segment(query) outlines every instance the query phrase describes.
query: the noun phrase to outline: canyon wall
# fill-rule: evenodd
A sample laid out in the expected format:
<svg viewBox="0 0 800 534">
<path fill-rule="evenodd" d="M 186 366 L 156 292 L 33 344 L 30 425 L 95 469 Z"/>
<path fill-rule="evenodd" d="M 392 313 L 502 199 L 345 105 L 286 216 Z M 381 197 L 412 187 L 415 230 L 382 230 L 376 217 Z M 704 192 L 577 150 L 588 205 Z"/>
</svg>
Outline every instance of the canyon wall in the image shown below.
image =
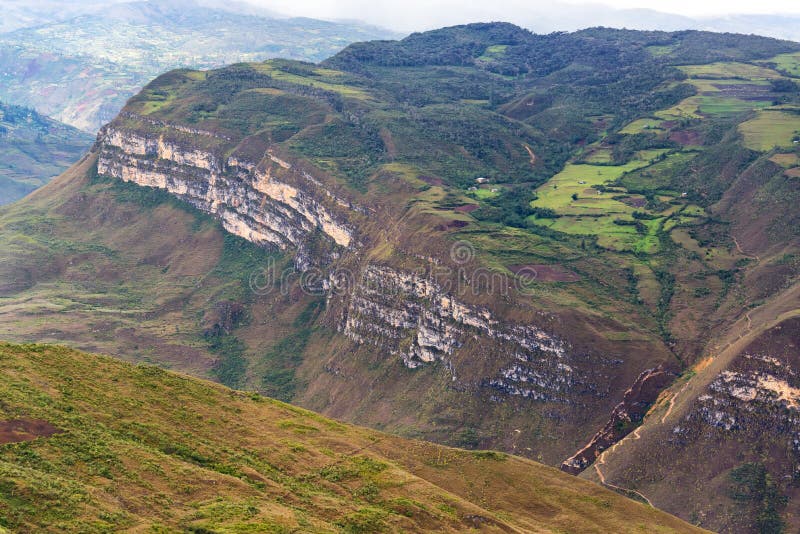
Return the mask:
<svg viewBox="0 0 800 534">
<path fill-rule="evenodd" d="M 145 186 L 160 188 L 219 218 L 226 230 L 256 244 L 302 249 L 310 235 L 318 231 L 338 247 L 349 248 L 354 240 L 353 228 L 342 215 L 336 214 L 324 204 L 336 201 L 339 211 L 346 212 L 352 208 L 346 201 L 329 197 L 307 173 L 293 169 L 291 165 L 273 154 L 265 154 L 260 161 L 249 161 L 235 155 L 224 156 L 229 140 L 209 132 L 165 124 L 160 133 L 153 135 L 122 129 L 112 124 L 100 131 L 99 138 L 98 174 Z M 176 140 L 184 136 L 195 136 L 213 148 L 196 148 L 189 143 Z M 279 174 L 302 184 L 294 185 L 282 180 Z"/>
</svg>

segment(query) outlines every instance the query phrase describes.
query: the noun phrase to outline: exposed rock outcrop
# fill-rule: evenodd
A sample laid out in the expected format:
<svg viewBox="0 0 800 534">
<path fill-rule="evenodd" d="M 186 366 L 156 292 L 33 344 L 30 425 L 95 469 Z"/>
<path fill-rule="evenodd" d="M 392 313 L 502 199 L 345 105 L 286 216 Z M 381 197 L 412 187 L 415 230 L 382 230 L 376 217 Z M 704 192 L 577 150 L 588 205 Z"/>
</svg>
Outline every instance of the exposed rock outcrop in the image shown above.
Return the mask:
<svg viewBox="0 0 800 534">
<path fill-rule="evenodd" d="M 619 441 L 632 431 L 642 419 L 651 405 L 657 398 L 662 389 L 674 380 L 675 376 L 662 368 L 648 369 L 641 373 L 635 382 L 626 392 L 622 401 L 615 407 L 607 424 L 591 439 L 589 443 L 574 455 L 563 462 L 560 468 L 564 471 L 573 474 L 578 474 L 592 464 L 602 452 Z"/>
<path fill-rule="evenodd" d="M 681 423 L 672 429 L 675 440 L 686 440 L 691 435 L 698 432 L 726 433 L 753 432 L 763 428 L 767 425 L 772 436 L 783 436 L 789 448 L 800 462 L 800 373 L 787 361 L 768 354 L 744 353 L 732 368 L 723 371 L 713 380 L 704 394 L 698 397 L 692 410 Z"/>
<path fill-rule="evenodd" d="M 366 269 L 349 302 L 340 329 L 349 338 L 359 343 L 368 343 L 400 358 L 407 367 L 414 368 L 437 361 L 442 362 L 457 380 L 459 371 L 453 364 L 453 356 L 465 343 L 482 338 L 489 339 L 499 349 L 495 357 L 502 365 L 498 374 L 484 379 L 479 385 L 494 390 L 499 394 L 516 395 L 536 400 L 567 402 L 569 390 L 580 378 L 569 362 L 568 345 L 564 340 L 532 324 L 521 325 L 500 323 L 488 309 L 464 303 L 446 292 L 435 282 L 416 273 L 403 272 L 386 266 L 370 265 Z"/>
<path fill-rule="evenodd" d="M 171 125 L 161 125 L 157 133 L 144 133 L 120 128 L 113 123 L 101 130 L 99 137 L 98 173 L 125 181 L 166 190 L 198 208 L 219 218 L 226 230 L 257 244 L 270 244 L 282 249 L 291 248 L 302 249 L 312 233 L 319 232 L 337 246 L 345 248 L 353 246 L 354 234 L 352 227 L 340 213 L 353 209 L 350 203 L 335 197 L 306 172 L 294 169 L 291 164 L 267 151 L 260 161 L 250 161 L 234 155 L 225 157 L 225 151 L 231 143 L 226 137 L 207 132 Z M 195 146 L 179 140 L 186 135 L 201 139 Z M 332 203 L 341 209 L 331 209 L 326 205 Z"/>
</svg>

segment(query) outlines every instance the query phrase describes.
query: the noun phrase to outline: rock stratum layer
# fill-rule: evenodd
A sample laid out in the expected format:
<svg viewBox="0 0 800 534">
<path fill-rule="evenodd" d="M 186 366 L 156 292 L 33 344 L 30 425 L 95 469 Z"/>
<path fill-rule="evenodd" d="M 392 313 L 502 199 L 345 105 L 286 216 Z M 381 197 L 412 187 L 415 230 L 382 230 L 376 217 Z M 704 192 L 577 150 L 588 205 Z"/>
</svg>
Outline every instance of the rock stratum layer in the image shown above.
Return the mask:
<svg viewBox="0 0 800 534">
<path fill-rule="evenodd" d="M 185 136 L 203 139 L 205 145 L 230 146 L 231 139 L 206 131 L 158 122 L 158 132 L 150 135 L 109 125 L 98 134 L 98 174 L 166 191 L 219 219 L 226 230 L 255 244 L 298 251 L 297 267 L 302 270 L 312 263 L 331 267 L 332 259 L 347 251 L 359 249 L 353 224 L 346 219 L 365 211 L 323 189 L 320 181 L 266 149 L 260 161 L 249 161 L 237 155 L 223 156 L 220 150 L 191 147 Z M 457 299 L 428 277 L 382 265 L 366 263 L 352 294 L 341 295 L 348 303 L 342 308 L 340 332 L 358 344 L 367 344 L 390 353 L 411 369 L 436 362 L 444 364 L 456 382 L 459 375 L 452 358 L 468 344 L 493 351 L 497 360 L 508 360 L 493 376 L 486 376 L 475 384 L 493 390 L 496 397 L 512 395 L 540 401 L 569 402 L 579 383 L 593 391 L 602 386 L 571 366 L 572 351 L 565 340 L 532 324 L 508 324 L 497 319 L 488 307 L 471 305 Z M 331 256 L 307 261 L 306 244 L 319 231 L 337 252 Z M 129 114 L 128 118 L 153 123 Z M 334 203 L 336 212 L 325 205 Z"/>
<path fill-rule="evenodd" d="M 318 230 L 339 247 L 348 248 L 353 240 L 353 230 L 339 217 L 331 213 L 316 190 L 317 183 L 308 173 L 300 172 L 300 181 L 306 181 L 304 189 L 280 180 L 279 174 L 295 173 L 290 164 L 271 154 L 254 162 L 233 155 L 226 158 L 217 151 L 199 149 L 177 139 L 188 135 L 203 138 L 208 143 L 222 147 L 230 140 L 209 132 L 164 123 L 158 136 L 144 136 L 139 133 L 119 129 L 112 125 L 104 128 L 99 135 L 98 173 L 143 186 L 160 188 L 219 218 L 227 231 L 259 245 L 273 245 L 283 249 L 289 247 L 302 248 L 310 235 Z M 345 201 L 333 199 L 346 210 L 352 208 Z"/>
<path fill-rule="evenodd" d="M 317 269 L 322 280 L 316 289 L 329 289 L 326 321 L 350 343 L 350 348 L 339 347 L 331 355 L 337 364 L 325 363 L 323 370 L 341 366 L 346 354 L 387 354 L 386 364 L 399 363 L 409 369 L 444 368 L 446 385 L 461 395 L 476 395 L 482 410 L 502 410 L 506 401 L 545 409 L 550 424 L 573 426 L 601 420 L 602 412 L 593 408 L 599 404 L 610 412 L 616 385 L 632 382 L 641 371 L 618 347 L 600 338 L 588 343 L 583 333 L 575 343 L 571 332 L 574 327 L 586 332 L 586 317 L 545 311 L 517 301 L 503 289 L 505 303 L 497 309 L 497 296 L 451 284 L 456 277 L 470 277 L 479 266 L 454 264 L 442 280 L 434 279 L 433 268 L 444 260 L 413 255 L 413 268 L 365 258 L 376 243 L 370 219 L 379 208 L 365 208 L 348 193 L 337 189 L 326 175 L 279 151 L 280 147 L 253 135 L 243 139 L 126 112 L 100 132 L 96 146 L 98 175 L 163 190 L 218 218 L 226 230 L 259 246 L 274 247 L 292 255 L 298 272 Z M 343 401 L 332 394 L 315 409 L 332 410 Z M 348 275 L 347 291 L 334 291 L 337 275 Z M 652 364 L 664 363 L 665 355 L 657 352 L 647 360 Z M 613 322 L 600 318 L 597 327 L 617 329 Z M 435 248 L 446 249 L 442 241 Z"/>
</svg>

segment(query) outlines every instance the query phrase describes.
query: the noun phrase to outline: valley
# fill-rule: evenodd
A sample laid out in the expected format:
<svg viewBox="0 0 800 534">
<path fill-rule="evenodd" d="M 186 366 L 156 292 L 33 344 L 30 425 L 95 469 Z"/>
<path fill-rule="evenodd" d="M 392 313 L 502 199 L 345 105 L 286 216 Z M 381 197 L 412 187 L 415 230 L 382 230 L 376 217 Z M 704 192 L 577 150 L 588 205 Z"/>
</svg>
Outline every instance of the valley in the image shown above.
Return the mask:
<svg viewBox="0 0 800 534">
<path fill-rule="evenodd" d="M 473 449 L 496 449 L 563 469 L 658 507 L 702 528 L 728 532 L 759 532 L 762 526 L 796 527 L 794 419 L 798 410 L 795 371 L 800 252 L 800 156 L 800 80 L 791 68 L 800 44 L 758 37 L 700 32 L 642 32 L 597 28 L 566 34 L 536 35 L 506 23 L 461 26 L 411 35 L 404 40 L 357 43 L 319 64 L 282 60 L 237 64 L 209 71 L 177 69 L 152 80 L 100 133 L 91 151 L 56 180 L 0 214 L 0 338 L 18 342 L 53 342 L 162 367 L 277 398 L 329 416 L 409 438 Z M 725 453 L 703 459 L 719 446 Z"/>
<path fill-rule="evenodd" d="M 242 61 L 256 61 L 277 57 L 317 61 L 325 59 L 353 41 L 393 37 L 393 32 L 355 23 L 337 23 L 311 19 L 293 19 L 277 18 L 266 13 L 237 12 L 236 5 L 229 9 L 195 2 L 159 2 L 143 0 L 113 2 L 103 8 L 88 2 L 68 8 L 43 5 L 44 21 L 0 34 L 0 99 L 32 108 L 57 120 L 93 134 L 104 124 L 114 118 L 126 101 L 151 79 L 165 71 L 178 67 L 209 68 Z"/>
</svg>

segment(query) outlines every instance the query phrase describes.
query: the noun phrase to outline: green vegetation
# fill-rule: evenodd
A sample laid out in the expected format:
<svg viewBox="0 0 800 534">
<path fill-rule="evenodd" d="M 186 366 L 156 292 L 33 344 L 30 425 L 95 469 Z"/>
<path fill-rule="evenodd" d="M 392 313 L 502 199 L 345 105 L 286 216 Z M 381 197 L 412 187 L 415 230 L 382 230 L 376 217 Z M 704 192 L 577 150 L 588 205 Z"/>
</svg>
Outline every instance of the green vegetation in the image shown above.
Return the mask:
<svg viewBox="0 0 800 534">
<path fill-rule="evenodd" d="M 642 370 L 661 365 L 677 372 L 690 364 L 732 324 L 742 326 L 744 311 L 794 284 L 795 263 L 774 263 L 772 254 L 793 258 L 798 234 L 797 160 L 790 126 L 768 127 L 763 117 L 792 117 L 798 100 L 793 82 L 769 63 L 772 57 L 798 51 L 799 45 L 751 36 L 599 30 L 539 36 L 507 24 L 477 24 L 412 35 L 402 41 L 354 44 L 321 65 L 282 60 L 236 65 L 207 72 L 172 71 L 149 84 L 114 122 L 116 129 L 211 152 L 217 161 L 239 157 L 321 199 L 327 191 L 340 200 L 333 213 L 353 227 L 358 245 L 329 255 L 317 231 L 304 249 L 312 265 L 358 273 L 370 263 L 405 271 L 450 264 L 453 241 L 467 240 L 475 254 L 466 266 L 487 275 L 458 296 L 468 304 L 490 309 L 498 320 L 535 325 L 563 336 L 575 385 L 563 388 L 565 403 L 497 391 L 496 382 L 514 358 L 487 336 L 469 337 L 442 361 L 408 370 L 387 341 L 400 331 L 374 324 L 375 346 L 340 335 L 355 299 L 309 296 L 291 278 L 281 292 L 257 294 L 247 286 L 273 260 L 278 274 L 291 264 L 290 254 L 271 255 L 223 233 L 217 223 L 159 192 L 92 178 L 91 159 L 25 203 L 0 211 L 0 336 L 16 339 L 69 340 L 79 346 L 118 354 L 137 362 L 152 362 L 245 389 L 253 389 L 391 431 L 471 447 L 504 447 L 557 464 L 604 423 L 616 400 Z M 402 529 L 404 518 L 463 518 L 457 505 L 387 491 L 384 478 L 394 464 L 354 446 L 350 449 L 390 467 L 380 470 L 334 456 L 309 440 L 331 429 L 331 423 L 283 414 L 271 427 L 281 437 L 251 453 L 276 467 L 283 453 L 296 464 L 314 466 L 281 490 L 287 498 L 310 480 L 339 485 L 325 493 L 327 528 L 345 530 Z M 266 476 L 249 483 L 240 457 L 212 455 L 176 439 L 179 457 L 252 485 L 282 483 Z M 202 503 L 193 508 L 198 517 L 253 513 L 250 503 Z M 311 490 L 282 525 L 314 531 L 308 504 L 319 496 Z M 439 449 L 416 464 L 452 477 L 453 459 Z M 461 465 L 473 477 L 473 464 L 513 464 L 518 460 L 480 452 Z M 478 478 L 465 489 L 483 502 L 494 502 Z M 495 277 L 510 283 L 500 298 L 489 286 Z M 792 144 L 773 152 L 774 137 Z M 353 505 L 338 506 L 343 497 L 356 499 Z M 415 302 L 385 303 L 416 309 Z M 405 349 L 413 333 L 397 341 Z"/>
<path fill-rule="evenodd" d="M 300 409 L 256 395 L 236 392 L 221 386 L 175 374 L 147 365 L 132 365 L 55 346 L 0 344 L 0 530 L 18 532 L 102 532 L 126 530 L 209 532 L 286 532 L 296 530 L 320 532 L 431 531 L 461 532 L 472 527 L 476 515 L 500 529 L 556 531 L 574 527 L 586 532 L 636 532 L 643 523 L 664 532 L 691 532 L 692 527 L 668 515 L 539 464 L 493 452 L 472 453 L 394 437 L 338 423 Z M 531 497 L 520 505 L 520 493 Z"/>
<path fill-rule="evenodd" d="M 540 212 L 538 212 L 530 206 L 532 195 L 520 189 L 510 189 L 504 191 L 497 196 L 487 198 L 487 204 L 473 215 L 479 220 L 497 222 L 510 227 L 523 228 L 527 226 L 526 218 Z"/>
<path fill-rule="evenodd" d="M 739 128 L 743 136 L 745 145 L 753 150 L 768 151 L 774 148 L 785 148 L 795 146 L 800 138 L 800 112 L 793 112 L 773 110 L 763 110 L 755 118 L 742 123 Z"/>
<path fill-rule="evenodd" d="M 198 5 L 188 10 L 184 5 L 162 4 L 147 4 L 138 10 L 104 10 L 68 20 L 49 20 L 43 24 L 18 30 L 13 37 L 0 37 L 0 99 L 29 106 L 86 131 L 95 132 L 112 118 L 141 87 L 160 74 L 177 67 L 204 68 L 244 61 L 255 62 L 276 57 L 310 61 L 320 61 L 333 55 L 351 42 L 394 37 L 391 31 L 344 21 L 331 22 L 306 18 L 288 21 L 258 15 Z M 155 111 L 170 102 L 175 95 L 154 93 L 150 111 Z M 319 69 L 320 82 L 327 81 L 325 72 Z"/>
<path fill-rule="evenodd" d="M 654 253 L 658 246 L 657 234 L 660 220 L 654 217 L 646 223 L 636 220 L 636 198 L 627 195 L 624 189 L 605 187 L 619 181 L 630 172 L 650 165 L 662 155 L 663 150 L 640 151 L 631 161 L 623 165 L 603 165 L 569 164 L 564 170 L 536 190 L 536 199 L 531 204 L 534 209 L 546 210 L 555 216 L 545 218 L 538 214 L 531 215 L 529 223 L 542 225 L 554 230 L 572 234 L 596 236 L 598 245 L 617 250 L 631 250 Z"/>
<path fill-rule="evenodd" d="M 736 79 L 761 80 L 775 78 L 781 76 L 772 69 L 749 64 L 734 62 L 727 62 L 723 63 L 712 63 L 700 65 L 692 65 L 680 67 L 690 78 L 715 79 L 723 80 Z"/>
<path fill-rule="evenodd" d="M 267 370 L 261 380 L 261 388 L 264 394 L 279 400 L 291 401 L 298 387 L 296 376 L 296 372 L 303 360 L 304 353 L 314 329 L 313 324 L 326 305 L 324 300 L 319 299 L 310 301 L 295 319 L 293 324 L 294 332 L 276 343 L 262 359 L 266 364 Z"/>
<path fill-rule="evenodd" d="M 755 508 L 755 520 L 752 526 L 753 530 L 761 534 L 779 534 L 785 530 L 785 524 L 779 512 L 786 506 L 787 498 L 780 490 L 763 464 L 759 463 L 746 463 L 730 471 L 730 477 L 733 483 L 731 494 L 733 499 Z"/>
<path fill-rule="evenodd" d="M 281 271 L 292 258 L 263 249 L 222 231 L 220 224 L 163 191 L 97 177 L 94 161 L 88 160 L 54 185 L 55 197 L 43 196 L 24 207 L 13 206 L 2 213 L 0 277 L 12 281 L 0 290 L 2 310 L 14 310 L 29 302 L 18 329 L 2 329 L 3 338 L 24 332 L 23 339 L 57 340 L 75 337 L 79 339 L 94 330 L 92 346 L 137 361 L 152 362 L 223 381 L 229 385 L 245 386 L 246 369 L 252 364 L 252 353 L 240 335 L 249 318 L 244 311 L 230 325 L 214 316 L 216 308 L 227 305 L 244 309 L 255 297 L 248 285 L 253 272 L 271 265 Z M 101 227 L 85 223 L 68 208 L 81 199 L 92 199 L 80 205 L 82 217 L 95 217 L 112 207 L 116 217 Z M 72 266 L 66 277 L 58 271 L 61 261 Z"/>
<path fill-rule="evenodd" d="M 800 53 L 793 53 L 789 54 L 781 54 L 776 56 L 765 62 L 769 64 L 774 64 L 776 69 L 777 70 L 790 76 L 796 77 L 800 77 Z"/>
</svg>

